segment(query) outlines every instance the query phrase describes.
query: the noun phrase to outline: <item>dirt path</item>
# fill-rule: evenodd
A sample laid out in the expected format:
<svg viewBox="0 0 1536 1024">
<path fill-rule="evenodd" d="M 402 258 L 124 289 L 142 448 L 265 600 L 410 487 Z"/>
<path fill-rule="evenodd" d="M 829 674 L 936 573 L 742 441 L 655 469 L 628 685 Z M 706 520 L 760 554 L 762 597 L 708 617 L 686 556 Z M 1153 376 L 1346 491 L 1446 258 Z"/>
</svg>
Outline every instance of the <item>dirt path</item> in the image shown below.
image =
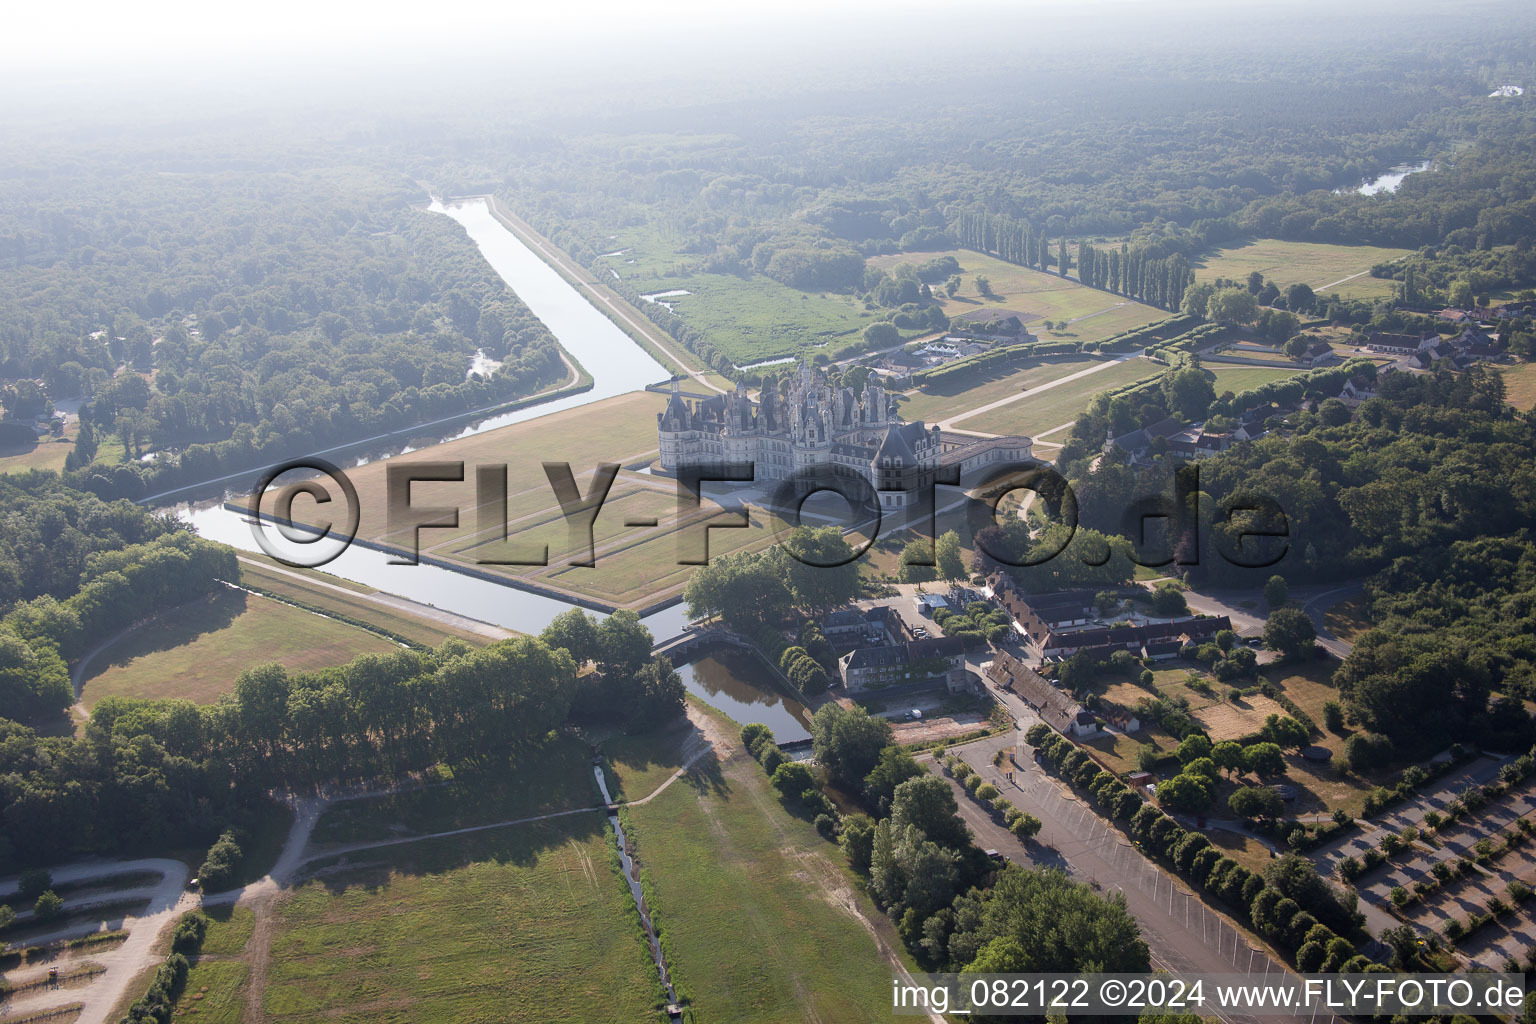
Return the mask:
<svg viewBox="0 0 1536 1024">
<path fill-rule="evenodd" d="M 139 916 L 125 915 L 123 926 L 130 934 L 118 948 L 90 956 L 106 970 L 88 986 L 46 990 L 14 1000 L 8 1009 L 18 1017 L 76 1004 L 82 1007 L 76 1024 L 104 1024 L 134 978 L 162 962 L 156 946 L 163 932 L 183 912 L 199 905 L 197 895 L 185 892 L 188 871 L 185 865 L 175 860 L 153 858 L 129 861 L 101 862 L 71 865 L 52 871 L 56 884 L 86 881 L 139 871 L 159 872 L 162 880 L 150 890 L 145 910 Z M 17 878 L 0 881 L 0 893 L 15 890 Z"/>
</svg>

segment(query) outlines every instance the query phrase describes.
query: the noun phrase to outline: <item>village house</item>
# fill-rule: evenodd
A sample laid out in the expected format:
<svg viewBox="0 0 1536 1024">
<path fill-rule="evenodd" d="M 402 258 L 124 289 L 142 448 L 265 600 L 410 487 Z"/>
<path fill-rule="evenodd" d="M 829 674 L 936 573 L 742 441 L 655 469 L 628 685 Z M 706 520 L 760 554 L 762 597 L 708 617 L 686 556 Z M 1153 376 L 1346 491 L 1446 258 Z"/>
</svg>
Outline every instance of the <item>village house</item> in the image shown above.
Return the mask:
<svg viewBox="0 0 1536 1024">
<path fill-rule="evenodd" d="M 964 692 L 970 688 L 965 664 L 963 643 L 956 637 L 936 637 L 894 644 L 859 648 L 844 656 L 839 663 L 840 674 L 847 692 L 854 693 L 932 681 L 942 681 L 950 693 Z"/>
<path fill-rule="evenodd" d="M 1368 336 L 1365 346 L 1368 350 L 1399 357 L 1409 357 L 1434 347 L 1439 343 L 1440 337 L 1436 332 L 1426 331 L 1419 335 L 1398 334 L 1383 332 L 1375 332 Z"/>
<path fill-rule="evenodd" d="M 1298 361 L 1309 367 L 1315 368 L 1336 360 L 1334 350 L 1326 341 L 1317 341 L 1307 348 Z"/>
<path fill-rule="evenodd" d="M 1079 737 L 1094 735 L 1099 731 L 1097 717 L 1082 706 L 1073 695 L 1055 686 L 1048 680 L 1006 652 L 998 652 L 986 670 L 989 679 L 998 686 L 1017 695 L 1032 707 L 1051 728 L 1065 735 Z M 1130 731 L 1140 727 L 1138 722 Z"/>
</svg>

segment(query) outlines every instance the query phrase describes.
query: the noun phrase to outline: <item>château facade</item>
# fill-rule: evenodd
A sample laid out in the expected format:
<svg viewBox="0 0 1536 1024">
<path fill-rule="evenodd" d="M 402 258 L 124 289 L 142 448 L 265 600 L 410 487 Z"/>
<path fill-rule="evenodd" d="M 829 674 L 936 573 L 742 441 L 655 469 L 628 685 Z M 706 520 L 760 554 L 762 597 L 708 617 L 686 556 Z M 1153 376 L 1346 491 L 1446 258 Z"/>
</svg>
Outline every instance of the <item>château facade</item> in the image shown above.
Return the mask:
<svg viewBox="0 0 1536 1024">
<path fill-rule="evenodd" d="M 1032 459 L 1032 439 L 1016 435 L 991 438 L 953 433 L 900 419 L 891 397 L 873 375 L 861 392 L 829 384 L 821 373 L 803 365 L 791 386 L 782 394 L 771 379 L 754 400 L 739 383 L 733 392 L 706 397 L 683 394 L 674 381 L 668 404 L 657 420 L 661 470 L 675 474 L 680 467 L 728 463 L 754 465 L 755 481 L 809 480 L 816 471 L 836 467 L 858 473 L 877 491 L 881 508 L 894 509 L 915 505 L 943 467 L 959 466 L 963 483 L 989 466 L 1026 463 Z"/>
</svg>

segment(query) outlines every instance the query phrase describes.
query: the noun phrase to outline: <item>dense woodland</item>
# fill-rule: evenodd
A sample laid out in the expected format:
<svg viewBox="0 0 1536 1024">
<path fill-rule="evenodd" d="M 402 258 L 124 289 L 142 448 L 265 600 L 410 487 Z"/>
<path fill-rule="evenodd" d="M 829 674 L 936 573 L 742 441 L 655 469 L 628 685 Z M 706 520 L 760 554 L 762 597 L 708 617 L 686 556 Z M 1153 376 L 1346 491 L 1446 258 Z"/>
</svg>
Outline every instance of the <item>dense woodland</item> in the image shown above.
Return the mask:
<svg viewBox="0 0 1536 1024">
<path fill-rule="evenodd" d="M 68 470 L 78 485 L 103 496 L 137 497 L 514 399 L 564 380 L 569 374 L 551 337 L 492 271 L 456 224 L 407 205 L 425 198 L 401 179 L 363 172 L 161 173 L 148 153 L 136 160 L 39 177 L 34 166 L 13 166 L 0 194 L 0 376 L 41 379 L 50 399 L 89 398 Z M 488 378 L 467 375 L 477 348 L 503 365 Z M 116 458 L 96 459 L 109 446 Z"/>
</svg>

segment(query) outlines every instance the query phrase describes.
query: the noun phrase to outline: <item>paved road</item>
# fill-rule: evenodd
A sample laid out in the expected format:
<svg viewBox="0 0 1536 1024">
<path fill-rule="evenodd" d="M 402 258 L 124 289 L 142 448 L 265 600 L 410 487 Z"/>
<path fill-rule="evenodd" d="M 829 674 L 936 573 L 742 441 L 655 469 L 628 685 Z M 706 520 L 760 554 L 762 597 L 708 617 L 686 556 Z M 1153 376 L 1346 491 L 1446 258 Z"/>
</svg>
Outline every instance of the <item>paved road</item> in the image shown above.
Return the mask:
<svg viewBox="0 0 1536 1024">
<path fill-rule="evenodd" d="M 1020 737 L 1016 732 L 982 740 L 956 748 L 958 753 L 1020 808 L 1039 817 L 1043 825 L 1037 840 L 1025 845 L 1012 836 L 951 780 L 962 815 L 982 847 L 997 849 L 1013 860 L 1042 867 L 1059 867 L 1078 880 L 1092 884 L 1106 892 L 1123 892 L 1128 908 L 1136 918 L 1151 949 L 1154 966 L 1178 974 L 1195 972 L 1248 974 L 1260 978 L 1287 970 L 1227 919 L 1209 908 L 1180 882 L 1160 870 L 1057 781 L 1029 761 L 1015 770 L 1015 781 L 1010 783 L 990 761 L 998 749 L 1011 749 Z M 1256 1018 L 1229 1012 L 1220 1014 L 1230 1024 L 1243 1024 Z M 1319 1015 L 1317 1021 L 1333 1020 Z"/>
<path fill-rule="evenodd" d="M 1317 643 L 1342 660 L 1353 650 L 1353 644 L 1336 637 L 1328 628 L 1326 622 L 1326 612 L 1332 605 L 1359 595 L 1363 592 L 1363 586 L 1357 582 L 1348 585 L 1327 590 L 1310 597 L 1303 597 L 1302 609 L 1312 621 L 1317 632 Z"/>
</svg>

